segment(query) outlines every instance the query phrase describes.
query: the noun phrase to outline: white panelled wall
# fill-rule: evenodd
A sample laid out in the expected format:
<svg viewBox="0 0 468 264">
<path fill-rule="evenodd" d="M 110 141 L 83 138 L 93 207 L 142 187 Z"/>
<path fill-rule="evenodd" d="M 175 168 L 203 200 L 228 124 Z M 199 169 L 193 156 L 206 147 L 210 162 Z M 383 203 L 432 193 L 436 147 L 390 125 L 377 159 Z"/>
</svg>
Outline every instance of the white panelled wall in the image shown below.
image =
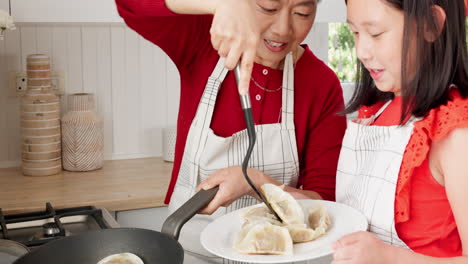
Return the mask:
<svg viewBox="0 0 468 264">
<path fill-rule="evenodd" d="M 19 166 L 21 157 L 20 130 L 20 98 L 15 96 L 8 86 L 9 72 L 25 71 L 25 62 L 27 54 L 44 53 L 51 56 L 52 70 L 65 72 L 65 94 L 84 92 L 96 93 L 97 109 L 104 119 L 105 141 L 105 159 L 117 159 L 162 156 L 162 128 L 176 126 L 179 96 L 179 78 L 177 70 L 173 64 L 159 48 L 142 38 L 123 24 L 81 24 L 19 23 L 16 31 L 8 31 L 5 40 L 0 41 L 0 167 Z M 328 25 L 324 23 L 317 23 L 306 41 L 319 58 L 327 60 Z M 66 110 L 66 96 L 62 96 L 62 116 Z"/>
</svg>

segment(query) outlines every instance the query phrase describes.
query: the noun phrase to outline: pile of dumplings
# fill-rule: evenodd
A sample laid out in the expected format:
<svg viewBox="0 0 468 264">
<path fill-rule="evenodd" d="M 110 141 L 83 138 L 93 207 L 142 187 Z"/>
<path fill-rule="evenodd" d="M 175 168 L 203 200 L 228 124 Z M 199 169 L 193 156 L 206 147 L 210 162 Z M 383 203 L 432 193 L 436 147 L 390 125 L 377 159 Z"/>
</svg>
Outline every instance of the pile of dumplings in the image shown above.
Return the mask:
<svg viewBox="0 0 468 264">
<path fill-rule="evenodd" d="M 325 234 L 330 224 L 330 219 L 325 207 L 321 205 L 305 210 L 289 193 L 284 191 L 284 186 L 278 186 L 271 184 L 265 184 L 260 188 L 263 194 L 283 222 L 278 221 L 274 215 L 270 213 L 265 204 L 262 204 L 249 208 L 242 212 L 243 225 L 234 242 L 234 249 L 241 254 L 260 254 L 283 255 L 293 255 L 293 244 L 311 241 Z"/>
</svg>

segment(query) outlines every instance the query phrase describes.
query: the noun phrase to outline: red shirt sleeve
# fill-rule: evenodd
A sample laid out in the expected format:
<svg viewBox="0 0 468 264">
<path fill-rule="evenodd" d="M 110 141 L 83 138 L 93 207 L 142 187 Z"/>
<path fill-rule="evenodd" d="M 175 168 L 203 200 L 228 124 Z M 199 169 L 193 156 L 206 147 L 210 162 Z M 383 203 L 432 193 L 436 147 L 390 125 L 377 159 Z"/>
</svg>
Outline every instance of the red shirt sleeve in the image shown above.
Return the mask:
<svg viewBox="0 0 468 264">
<path fill-rule="evenodd" d="M 303 161 L 301 165 L 301 175 L 299 183 L 302 185 L 302 189 L 315 191 L 321 195 L 323 199 L 335 201 L 335 191 L 337 163 L 346 126 L 346 116 L 338 114 L 344 110 L 344 101 L 342 93 L 342 89 L 339 81 L 329 68 L 325 68 L 328 70 L 321 77 L 328 80 L 324 84 L 330 87 L 320 87 L 320 89 L 328 93 L 320 93 L 317 102 L 323 102 L 317 107 L 313 107 L 311 115 L 318 113 L 318 116 L 308 119 L 316 121 L 307 123 L 307 133 L 304 145 L 304 152 Z"/>
<path fill-rule="evenodd" d="M 204 52 L 212 49 L 209 31 L 212 20 L 212 15 L 180 15 L 173 12 L 166 7 L 164 0 L 116 0 L 117 8 L 120 15 L 124 20 L 127 25 L 146 39 L 160 47 L 172 60 L 179 69 L 191 63 L 195 56 L 204 56 Z"/>
</svg>

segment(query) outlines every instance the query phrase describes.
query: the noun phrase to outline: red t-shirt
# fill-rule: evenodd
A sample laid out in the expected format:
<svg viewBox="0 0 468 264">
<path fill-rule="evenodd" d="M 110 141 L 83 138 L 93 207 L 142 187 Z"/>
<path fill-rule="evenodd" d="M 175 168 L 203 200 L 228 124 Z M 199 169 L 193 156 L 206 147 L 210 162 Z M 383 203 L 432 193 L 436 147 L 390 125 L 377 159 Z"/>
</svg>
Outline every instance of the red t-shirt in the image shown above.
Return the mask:
<svg viewBox="0 0 468 264">
<path fill-rule="evenodd" d="M 395 217 L 396 229 L 399 236 L 413 251 L 435 257 L 453 257 L 462 255 L 462 247 L 456 223 L 446 193 L 445 187 L 440 185 L 433 177 L 429 168 L 428 158 L 431 142 L 440 140 L 449 134 L 454 128 L 468 127 L 468 98 L 463 100 L 457 90 L 453 89 L 450 93 L 450 100 L 447 104 L 431 110 L 429 114 L 422 120 L 415 122 L 413 132 L 404 154 L 397 185 L 395 203 Z M 375 125 L 387 126 L 399 124 L 401 111 L 402 97 L 396 97 L 375 122 Z M 369 117 L 376 112 L 384 103 L 379 103 L 371 107 L 364 107 L 360 110 L 359 117 Z"/>
<path fill-rule="evenodd" d="M 181 82 L 181 93 L 177 127 L 177 136 L 174 165 L 171 180 L 165 202 L 169 202 L 178 174 L 189 128 L 208 79 L 219 59 L 217 52 L 212 48 L 209 31 L 213 16 L 205 15 L 177 15 L 167 9 L 163 0 L 117 0 L 118 11 L 128 25 L 142 36 L 160 47 L 172 60 L 179 70 Z M 336 168 L 346 124 L 346 117 L 337 115 L 344 107 L 341 85 L 336 75 L 305 46 L 306 50 L 295 66 L 294 119 L 300 170 L 299 184 L 304 189 L 316 191 L 325 199 L 334 201 Z M 219 91 L 211 124 L 212 131 L 219 136 L 226 137 L 246 128 L 238 94 L 234 74 L 229 71 Z M 282 99 L 281 90 L 274 92 L 265 92 L 251 80 L 250 91 L 255 124 L 280 123 Z M 259 85 L 270 90 L 275 90 L 282 85 L 282 71 L 255 64 L 252 76 Z"/>
</svg>

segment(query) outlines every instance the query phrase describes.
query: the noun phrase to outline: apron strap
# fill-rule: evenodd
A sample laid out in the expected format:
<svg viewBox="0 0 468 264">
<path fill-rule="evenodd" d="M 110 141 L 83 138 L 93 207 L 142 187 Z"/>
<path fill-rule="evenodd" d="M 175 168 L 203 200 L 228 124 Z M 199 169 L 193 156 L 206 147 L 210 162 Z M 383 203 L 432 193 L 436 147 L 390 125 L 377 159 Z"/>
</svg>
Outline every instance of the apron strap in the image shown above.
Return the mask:
<svg viewBox="0 0 468 264">
<path fill-rule="evenodd" d="M 220 57 L 213 71 L 208 79 L 207 83 L 202 96 L 199 104 L 197 110 L 194 121 L 198 121 L 209 120 L 210 122 L 205 122 L 208 127 L 211 122 L 212 117 L 217 96 L 220 86 L 228 72 L 228 70 L 224 67 L 225 59 L 222 57 Z"/>
<path fill-rule="evenodd" d="M 373 116 L 374 120 L 375 119 L 381 115 L 384 111 L 390 104 L 393 100 L 390 100 L 386 102 Z"/>
<path fill-rule="evenodd" d="M 196 145 L 190 146 L 186 151 L 190 150 L 188 155 L 192 156 L 192 159 L 198 163 L 201 156 L 203 147 L 205 143 L 211 122 L 215 104 L 219 88 L 228 71 L 224 66 L 225 59 L 220 57 L 214 70 L 210 76 L 205 87 L 203 94 L 198 106 L 196 114 L 191 126 L 189 136 L 194 138 L 191 142 L 196 142 Z"/>
<path fill-rule="evenodd" d="M 282 84 L 282 114 L 281 125 L 282 129 L 290 130 L 294 129 L 294 76 L 293 57 L 291 51 L 285 58 L 283 75 Z"/>
</svg>

